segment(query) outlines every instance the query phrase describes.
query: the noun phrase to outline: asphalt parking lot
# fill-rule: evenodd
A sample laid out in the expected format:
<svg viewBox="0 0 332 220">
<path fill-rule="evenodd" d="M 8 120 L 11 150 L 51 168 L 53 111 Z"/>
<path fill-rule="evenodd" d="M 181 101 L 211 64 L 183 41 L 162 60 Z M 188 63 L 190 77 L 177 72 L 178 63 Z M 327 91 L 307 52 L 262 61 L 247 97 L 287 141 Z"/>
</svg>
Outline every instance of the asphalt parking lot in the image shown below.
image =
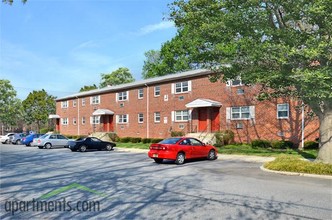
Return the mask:
<svg viewBox="0 0 332 220">
<path fill-rule="evenodd" d="M 209 161 L 203 160 L 191 161 L 183 165 L 176 165 L 170 161 L 163 164 L 157 164 L 147 157 L 146 153 L 140 151 L 131 152 L 120 149 L 109 151 L 72 152 L 65 148 L 47 150 L 19 145 L 0 145 L 1 160 L 1 191 L 0 202 L 1 210 L 0 219 L 53 219 L 57 218 L 72 219 L 210 219 L 331 219 L 332 211 L 332 180 L 299 176 L 287 176 L 263 171 L 258 168 L 263 164 L 259 162 L 251 162 L 233 159 Z"/>
</svg>

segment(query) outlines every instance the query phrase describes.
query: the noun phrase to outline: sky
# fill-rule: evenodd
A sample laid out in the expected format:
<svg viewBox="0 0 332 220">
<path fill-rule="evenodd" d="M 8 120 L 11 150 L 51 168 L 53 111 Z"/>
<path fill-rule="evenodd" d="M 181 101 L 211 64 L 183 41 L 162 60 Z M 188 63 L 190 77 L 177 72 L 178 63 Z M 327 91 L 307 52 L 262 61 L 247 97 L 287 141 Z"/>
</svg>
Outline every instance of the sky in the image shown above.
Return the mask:
<svg viewBox="0 0 332 220">
<path fill-rule="evenodd" d="M 37 91 L 44 89 L 50 95 L 61 97 L 79 92 L 80 88 L 86 85 L 100 84 L 101 78 L 101 73 L 109 73 L 121 67 L 127 67 L 137 81 L 142 79 L 142 69 L 145 58 L 144 53 L 150 50 L 159 50 L 162 44 L 173 38 L 176 33 L 176 29 L 171 21 L 166 19 L 169 12 L 168 4 L 173 0 L 28 0 L 26 4 L 22 4 L 20 0 L 14 0 L 13 6 L 0 2 L 0 79 L 8 79 L 17 93 L 17 98 L 22 100 L 26 99 L 30 92 Z"/>
</svg>

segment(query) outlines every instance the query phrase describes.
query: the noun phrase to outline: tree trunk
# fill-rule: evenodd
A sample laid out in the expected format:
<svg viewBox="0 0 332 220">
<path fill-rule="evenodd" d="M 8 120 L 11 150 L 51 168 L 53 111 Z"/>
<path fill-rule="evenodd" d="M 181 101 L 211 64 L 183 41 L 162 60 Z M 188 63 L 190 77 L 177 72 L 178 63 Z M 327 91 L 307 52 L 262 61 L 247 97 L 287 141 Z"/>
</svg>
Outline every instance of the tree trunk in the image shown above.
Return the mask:
<svg viewBox="0 0 332 220">
<path fill-rule="evenodd" d="M 320 135 L 319 144 L 319 150 L 317 160 L 324 163 L 328 163 L 332 164 L 332 109 L 330 108 L 329 108 L 325 110 L 323 114 L 321 114 L 319 118 L 320 122 L 320 126 L 319 131 Z"/>
</svg>

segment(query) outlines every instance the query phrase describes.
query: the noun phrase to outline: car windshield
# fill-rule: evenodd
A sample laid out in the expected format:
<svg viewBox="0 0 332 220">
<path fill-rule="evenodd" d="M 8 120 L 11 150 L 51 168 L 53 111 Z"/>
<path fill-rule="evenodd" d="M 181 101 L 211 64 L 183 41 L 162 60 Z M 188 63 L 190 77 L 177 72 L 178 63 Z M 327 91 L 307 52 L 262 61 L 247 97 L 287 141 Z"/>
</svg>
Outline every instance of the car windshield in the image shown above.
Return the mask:
<svg viewBox="0 0 332 220">
<path fill-rule="evenodd" d="M 42 139 L 43 139 L 49 136 L 50 135 L 46 134 L 44 135 L 43 135 L 39 138 Z"/>
<path fill-rule="evenodd" d="M 181 138 L 168 138 L 170 139 L 166 139 L 158 143 L 161 144 L 174 144 L 178 142 Z"/>
</svg>

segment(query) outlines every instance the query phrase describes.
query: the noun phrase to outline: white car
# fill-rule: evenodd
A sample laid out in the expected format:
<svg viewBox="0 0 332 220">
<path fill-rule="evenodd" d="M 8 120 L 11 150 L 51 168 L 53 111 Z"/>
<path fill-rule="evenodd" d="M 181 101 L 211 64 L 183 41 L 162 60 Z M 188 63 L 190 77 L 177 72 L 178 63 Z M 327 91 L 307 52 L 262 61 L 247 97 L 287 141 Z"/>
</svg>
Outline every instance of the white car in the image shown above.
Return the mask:
<svg viewBox="0 0 332 220">
<path fill-rule="evenodd" d="M 10 141 L 10 137 L 14 135 L 16 133 L 9 133 L 3 136 L 0 136 L 0 142 L 3 144 L 8 144 Z"/>
</svg>

